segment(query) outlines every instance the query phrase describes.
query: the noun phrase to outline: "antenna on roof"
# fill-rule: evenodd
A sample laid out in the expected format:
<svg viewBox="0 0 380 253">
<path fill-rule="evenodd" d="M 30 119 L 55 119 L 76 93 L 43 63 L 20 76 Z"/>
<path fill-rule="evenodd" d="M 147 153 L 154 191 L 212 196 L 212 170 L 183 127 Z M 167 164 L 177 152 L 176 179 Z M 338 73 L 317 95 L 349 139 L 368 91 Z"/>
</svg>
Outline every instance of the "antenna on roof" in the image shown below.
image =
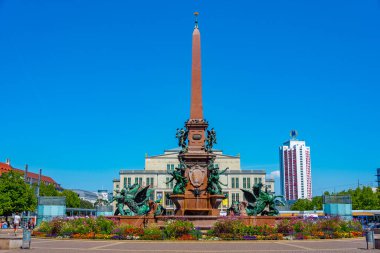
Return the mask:
<svg viewBox="0 0 380 253">
<path fill-rule="evenodd" d="M 24 181 L 25 182 L 27 182 L 28 174 L 28 164 L 25 165 Z"/>
<path fill-rule="evenodd" d="M 296 140 L 298 135 L 298 132 L 295 130 L 291 130 L 290 132 L 290 136 L 292 140 Z"/>
</svg>

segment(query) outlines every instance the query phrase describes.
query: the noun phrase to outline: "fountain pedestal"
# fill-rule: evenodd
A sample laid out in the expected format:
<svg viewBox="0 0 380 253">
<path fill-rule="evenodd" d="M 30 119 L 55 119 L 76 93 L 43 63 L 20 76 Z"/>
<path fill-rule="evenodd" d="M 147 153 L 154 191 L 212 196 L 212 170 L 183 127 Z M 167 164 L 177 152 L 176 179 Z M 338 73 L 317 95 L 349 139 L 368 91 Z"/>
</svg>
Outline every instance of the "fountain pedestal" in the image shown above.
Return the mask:
<svg viewBox="0 0 380 253">
<path fill-rule="evenodd" d="M 204 215 L 219 216 L 220 212 L 218 208 L 220 204 L 225 197 L 224 195 L 214 195 L 206 194 L 197 197 L 192 194 L 185 194 L 181 195 L 171 195 L 171 199 L 176 206 L 175 215 L 183 216 L 186 215 Z"/>
</svg>

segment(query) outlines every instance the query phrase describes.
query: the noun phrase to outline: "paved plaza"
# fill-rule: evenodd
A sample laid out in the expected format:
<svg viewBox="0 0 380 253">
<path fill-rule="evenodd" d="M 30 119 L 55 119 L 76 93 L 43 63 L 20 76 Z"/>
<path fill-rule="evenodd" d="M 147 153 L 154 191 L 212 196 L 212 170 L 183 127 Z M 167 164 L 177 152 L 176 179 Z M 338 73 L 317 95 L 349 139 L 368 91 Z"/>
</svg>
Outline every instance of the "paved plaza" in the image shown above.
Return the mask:
<svg viewBox="0 0 380 253">
<path fill-rule="evenodd" d="M 32 249 L 28 250 L 12 250 L 2 251 L 2 253 L 14 252 L 47 253 L 55 253 L 78 252 L 85 253 L 102 252 L 106 253 L 110 252 L 155 252 L 184 253 L 188 252 L 207 253 L 233 253 L 256 252 L 380 252 L 379 250 L 366 250 L 366 244 L 364 239 L 358 239 L 324 240 L 294 241 L 225 241 L 221 242 L 217 241 L 152 241 L 105 241 L 83 240 L 64 240 L 42 239 L 32 239 Z"/>
</svg>

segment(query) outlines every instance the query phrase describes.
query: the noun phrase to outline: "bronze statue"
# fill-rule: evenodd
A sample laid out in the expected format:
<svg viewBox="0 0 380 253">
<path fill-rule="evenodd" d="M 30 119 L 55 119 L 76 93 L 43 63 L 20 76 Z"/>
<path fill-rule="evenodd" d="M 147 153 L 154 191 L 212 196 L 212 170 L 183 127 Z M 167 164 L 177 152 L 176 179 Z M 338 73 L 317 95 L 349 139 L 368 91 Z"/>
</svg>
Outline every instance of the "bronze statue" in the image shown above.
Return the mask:
<svg viewBox="0 0 380 253">
<path fill-rule="evenodd" d="M 216 132 L 213 127 L 211 130 L 207 130 L 207 134 L 205 146 L 205 151 L 208 152 L 212 152 L 212 147 L 213 149 L 214 144 L 217 144 L 216 133 Z"/>
<path fill-rule="evenodd" d="M 245 204 L 245 211 L 248 216 L 256 215 L 269 216 L 274 216 L 280 214 L 275 205 L 284 205 L 284 202 L 278 198 L 284 198 L 280 195 L 275 195 L 268 192 L 267 187 L 265 187 L 265 191 L 262 191 L 263 183 L 258 183 L 253 186 L 252 192 L 244 189 L 242 189 L 245 199 L 247 200 Z"/>
<path fill-rule="evenodd" d="M 149 199 L 151 194 L 153 190 L 148 188 L 149 186 L 142 188 L 137 184 L 133 184 L 135 185 L 128 186 L 120 191 L 116 190 L 116 195 L 114 196 L 112 201 L 117 201 L 117 209 L 113 215 L 126 215 L 130 216 L 135 215 L 145 215 L 149 213 L 154 205 Z M 129 208 L 124 210 L 125 204 Z"/>
<path fill-rule="evenodd" d="M 174 168 L 176 169 L 172 172 L 167 172 L 173 177 L 165 184 L 168 184 L 174 180 L 176 181 L 176 183 L 173 189 L 173 194 L 184 194 L 185 192 L 185 188 L 188 182 L 188 180 L 185 176 L 181 175 L 183 174 L 183 168 Z"/>
<path fill-rule="evenodd" d="M 114 215 L 125 215 L 124 208 L 124 196 L 122 196 L 119 190 L 115 190 L 116 194 L 116 195 L 113 196 L 111 203 L 115 201 L 117 202 L 116 207 L 116 211 L 115 209 Z"/>
<path fill-rule="evenodd" d="M 214 165 L 215 158 L 211 159 L 207 167 L 207 168 L 209 172 L 208 180 L 207 191 L 208 192 L 212 195 L 218 195 L 222 194 L 222 189 L 221 185 L 226 186 L 228 186 L 220 182 L 220 175 L 224 174 L 229 168 L 228 167 L 224 170 L 222 171 L 221 172 L 219 168 Z"/>
<path fill-rule="evenodd" d="M 187 128 L 186 130 L 182 128 L 180 129 L 177 128 L 176 138 L 178 139 L 178 146 L 182 148 L 181 149 L 180 153 L 183 153 L 187 151 L 187 146 L 188 132 Z"/>
</svg>

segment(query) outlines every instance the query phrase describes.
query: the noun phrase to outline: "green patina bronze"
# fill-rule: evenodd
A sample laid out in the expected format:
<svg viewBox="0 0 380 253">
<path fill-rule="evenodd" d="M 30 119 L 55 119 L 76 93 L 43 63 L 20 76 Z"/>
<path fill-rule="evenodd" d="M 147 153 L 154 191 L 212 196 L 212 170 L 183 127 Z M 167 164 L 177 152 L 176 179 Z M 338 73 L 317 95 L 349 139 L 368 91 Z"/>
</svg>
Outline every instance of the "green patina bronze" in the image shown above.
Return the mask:
<svg viewBox="0 0 380 253">
<path fill-rule="evenodd" d="M 183 128 L 179 129 L 177 128 L 176 138 L 178 139 L 178 146 L 182 148 L 181 149 L 180 153 L 184 153 L 187 152 L 188 148 L 188 142 L 187 144 L 188 134 L 188 130 Z"/>
<path fill-rule="evenodd" d="M 173 194 L 177 195 L 178 194 L 183 194 L 185 193 L 185 189 L 188 182 L 188 179 L 183 175 L 184 173 L 184 167 L 183 169 L 181 165 L 179 168 L 175 168 L 175 170 L 171 172 L 170 171 L 167 173 L 173 177 L 165 184 L 168 184 L 174 180 L 175 180 L 176 183 L 173 189 Z"/>
<path fill-rule="evenodd" d="M 161 201 L 162 203 L 162 199 L 159 199 L 155 201 L 156 206 L 157 206 L 155 211 L 154 214 L 155 216 L 162 215 L 166 215 L 166 209 L 162 206 Z"/>
<path fill-rule="evenodd" d="M 275 216 L 279 214 L 279 210 L 275 207 L 278 205 L 284 205 L 283 198 L 283 196 L 279 195 L 275 195 L 269 192 L 266 186 L 264 191 L 262 190 L 263 184 L 259 183 L 253 186 L 252 192 L 244 189 L 242 189 L 244 196 L 247 201 L 244 205 L 240 205 L 240 213 L 242 212 L 241 208 L 244 208 L 247 215 L 251 216 L 254 215 L 271 216 Z"/>
<path fill-rule="evenodd" d="M 211 153 L 213 148 L 214 144 L 217 144 L 216 133 L 216 132 L 213 127 L 211 130 L 207 130 L 207 136 L 205 142 L 205 151 Z"/>
<path fill-rule="evenodd" d="M 221 185 L 226 186 L 228 186 L 220 182 L 220 175 L 224 174 L 229 168 L 227 167 L 225 170 L 221 171 L 220 171 L 218 167 L 215 167 L 214 163 L 214 159 L 212 159 L 209 164 L 208 167 L 209 173 L 207 189 L 207 192 L 211 194 L 212 195 L 221 195 L 222 193 L 222 189 Z"/>
<path fill-rule="evenodd" d="M 135 185 L 128 186 L 124 188 L 120 191 L 116 190 L 116 194 L 113 198 L 112 202 L 115 201 L 117 202 L 117 208 L 114 215 L 123 215 L 127 216 L 140 215 L 145 215 L 151 210 L 152 206 L 149 202 L 149 198 L 153 191 L 153 189 L 149 189 L 150 186 L 142 187 L 137 184 L 133 184 Z M 124 210 L 125 205 L 129 208 Z"/>
</svg>

